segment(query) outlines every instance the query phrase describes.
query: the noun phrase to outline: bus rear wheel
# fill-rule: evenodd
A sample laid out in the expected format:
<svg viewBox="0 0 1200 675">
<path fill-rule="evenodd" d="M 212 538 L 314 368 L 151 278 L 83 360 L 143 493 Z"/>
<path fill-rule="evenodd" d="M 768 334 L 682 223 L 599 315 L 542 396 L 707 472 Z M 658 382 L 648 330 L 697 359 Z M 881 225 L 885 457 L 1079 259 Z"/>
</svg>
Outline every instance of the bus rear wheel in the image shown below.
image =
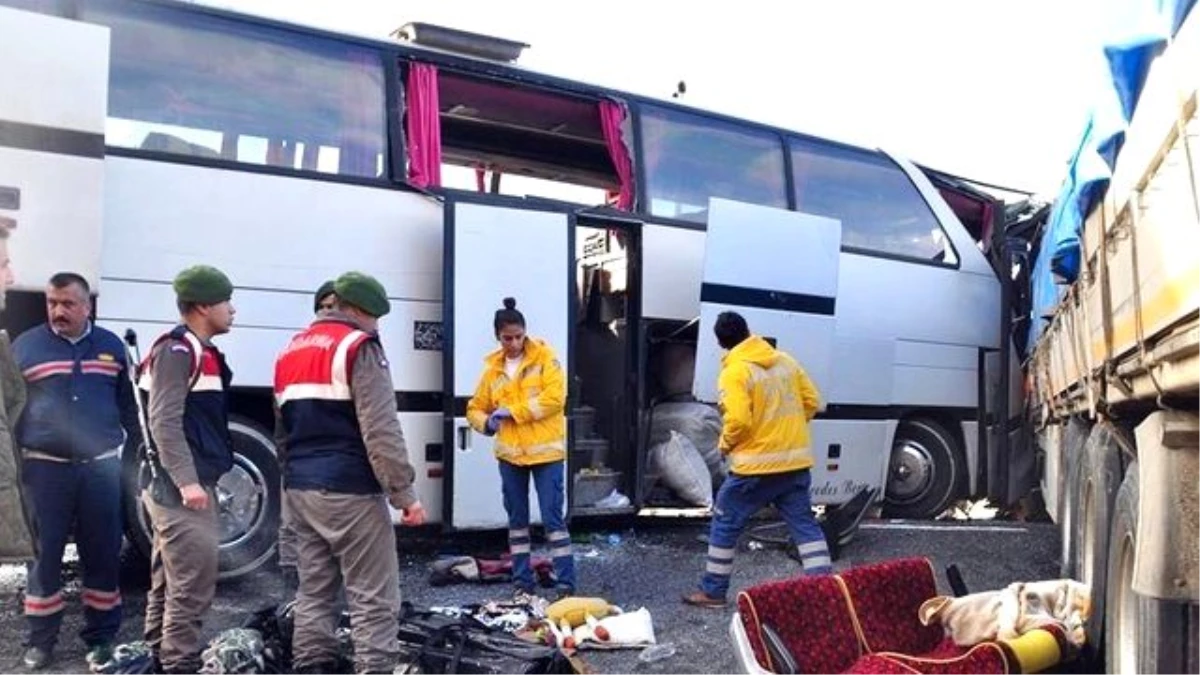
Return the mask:
<svg viewBox="0 0 1200 675">
<path fill-rule="evenodd" d="M 238 416 L 231 416 L 229 427 L 234 447 L 234 467 L 220 479 L 216 490 L 219 515 L 219 580 L 237 578 L 258 569 L 272 557 L 276 548 L 280 520 L 281 486 L 279 469 L 270 435 L 252 420 Z M 144 483 L 146 468 L 130 458 L 125 464 L 125 489 L 124 504 L 126 537 L 143 557 L 150 558 L 152 536 L 149 516 L 140 500 L 140 491 L 137 486 Z"/>
<path fill-rule="evenodd" d="M 897 429 L 890 459 L 883 511 L 885 518 L 932 519 L 943 513 L 965 489 L 967 475 L 963 452 L 954 436 L 942 424 L 927 418 L 916 418 L 902 421 Z"/>
</svg>

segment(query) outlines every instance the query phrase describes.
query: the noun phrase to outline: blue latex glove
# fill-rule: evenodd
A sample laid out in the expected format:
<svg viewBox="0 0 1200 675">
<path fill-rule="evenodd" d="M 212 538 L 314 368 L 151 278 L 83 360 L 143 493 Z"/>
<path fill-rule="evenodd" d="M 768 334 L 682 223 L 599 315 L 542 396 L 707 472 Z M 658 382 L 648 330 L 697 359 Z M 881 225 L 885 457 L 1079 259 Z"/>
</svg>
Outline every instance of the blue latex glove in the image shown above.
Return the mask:
<svg viewBox="0 0 1200 675">
<path fill-rule="evenodd" d="M 486 428 L 489 433 L 494 434 L 498 430 L 501 420 L 506 419 L 511 419 L 512 416 L 510 411 L 505 408 L 499 408 L 492 413 L 489 417 L 486 424 Z"/>
</svg>

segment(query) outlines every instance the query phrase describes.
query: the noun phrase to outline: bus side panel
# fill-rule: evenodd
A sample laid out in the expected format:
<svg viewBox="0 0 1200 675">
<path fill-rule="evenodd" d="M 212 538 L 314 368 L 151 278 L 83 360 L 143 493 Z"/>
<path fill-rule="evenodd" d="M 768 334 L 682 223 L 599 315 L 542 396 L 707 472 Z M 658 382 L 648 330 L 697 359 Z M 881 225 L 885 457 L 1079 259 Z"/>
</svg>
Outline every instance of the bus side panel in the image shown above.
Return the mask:
<svg viewBox="0 0 1200 675">
<path fill-rule="evenodd" d="M 322 282 L 351 269 L 377 276 L 393 300 L 393 312 L 380 322 L 381 339 L 389 355 L 395 387 L 402 391 L 436 392 L 441 390 L 441 351 L 436 341 L 417 340 L 426 325 L 441 322 L 441 206 L 427 198 L 407 192 L 125 158 L 108 158 L 100 318 L 116 321 L 170 325 L 176 318 L 170 282 L 180 269 L 199 262 L 215 265 L 227 273 L 235 285 L 234 305 L 238 310 L 233 333 L 221 342 L 229 352 L 237 386 L 271 386 L 271 364 L 289 335 L 312 320 L 312 293 Z"/>
<path fill-rule="evenodd" d="M 416 472 L 416 490 L 434 523 L 442 516 L 441 428 L 442 208 L 424 196 L 395 190 L 123 157 L 108 157 L 104 195 L 105 229 L 97 310 L 100 324 L 121 334 L 127 328 L 136 329 L 144 346 L 178 320 L 171 280 L 185 266 L 202 262 L 222 268 L 236 285 L 233 303 L 237 311 L 233 332 L 217 339 L 234 370 L 234 386 L 267 395 L 272 384 L 274 359 L 292 335 L 313 320 L 313 292 L 324 281 L 352 269 L 379 277 L 392 299 L 392 311 L 380 321 L 380 336 L 388 355 L 409 455 Z"/>
</svg>

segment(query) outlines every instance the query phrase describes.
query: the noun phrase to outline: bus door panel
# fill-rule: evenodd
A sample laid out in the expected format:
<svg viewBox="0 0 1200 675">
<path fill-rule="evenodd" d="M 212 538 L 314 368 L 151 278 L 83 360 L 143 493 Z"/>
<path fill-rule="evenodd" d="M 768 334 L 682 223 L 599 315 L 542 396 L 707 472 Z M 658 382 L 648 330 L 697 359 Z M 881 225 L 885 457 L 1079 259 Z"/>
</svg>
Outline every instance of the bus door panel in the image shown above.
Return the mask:
<svg viewBox="0 0 1200 675">
<path fill-rule="evenodd" d="M 507 527 L 498 462 L 492 453 L 494 438 L 473 431 L 466 421 L 466 407 L 483 373 L 485 357 L 499 347 L 492 322 L 505 297 L 517 299 L 516 307 L 526 318 L 528 335 L 547 342 L 555 351 L 570 383 L 570 337 L 573 272 L 573 215 L 564 212 L 480 203 L 462 198 L 448 198 L 445 207 L 444 371 L 446 410 L 445 437 L 445 492 L 443 496 L 444 524 L 450 529 L 494 529 Z M 531 484 L 530 516 L 533 523 L 540 523 L 540 509 Z"/>
<path fill-rule="evenodd" d="M 709 402 L 717 401 L 717 381 L 724 352 L 717 343 L 712 329 L 718 313 L 734 310 L 746 318 L 752 333 L 760 335 L 795 357 L 824 395 L 828 398 L 833 352 L 841 234 L 841 222 L 825 217 L 715 198 L 710 201 L 700 297 L 700 321 L 693 392 L 698 400 Z"/>
</svg>

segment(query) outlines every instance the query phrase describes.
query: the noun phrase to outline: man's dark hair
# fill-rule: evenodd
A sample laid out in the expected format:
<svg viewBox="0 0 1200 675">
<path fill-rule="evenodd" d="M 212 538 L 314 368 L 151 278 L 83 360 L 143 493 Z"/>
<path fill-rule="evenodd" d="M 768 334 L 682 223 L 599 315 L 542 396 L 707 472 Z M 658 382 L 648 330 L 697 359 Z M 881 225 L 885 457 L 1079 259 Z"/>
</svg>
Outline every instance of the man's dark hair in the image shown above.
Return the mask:
<svg viewBox="0 0 1200 675">
<path fill-rule="evenodd" d="M 720 347 L 727 350 L 735 347 L 751 336 L 745 320 L 739 313 L 728 311 L 719 314 L 714 325 L 714 332 Z"/>
<path fill-rule="evenodd" d="M 58 272 L 51 277 L 49 281 L 49 285 L 54 288 L 60 290 L 64 289 L 74 284 L 80 286 L 86 296 L 90 296 L 90 287 L 87 281 L 82 275 L 72 272 Z"/>
</svg>

